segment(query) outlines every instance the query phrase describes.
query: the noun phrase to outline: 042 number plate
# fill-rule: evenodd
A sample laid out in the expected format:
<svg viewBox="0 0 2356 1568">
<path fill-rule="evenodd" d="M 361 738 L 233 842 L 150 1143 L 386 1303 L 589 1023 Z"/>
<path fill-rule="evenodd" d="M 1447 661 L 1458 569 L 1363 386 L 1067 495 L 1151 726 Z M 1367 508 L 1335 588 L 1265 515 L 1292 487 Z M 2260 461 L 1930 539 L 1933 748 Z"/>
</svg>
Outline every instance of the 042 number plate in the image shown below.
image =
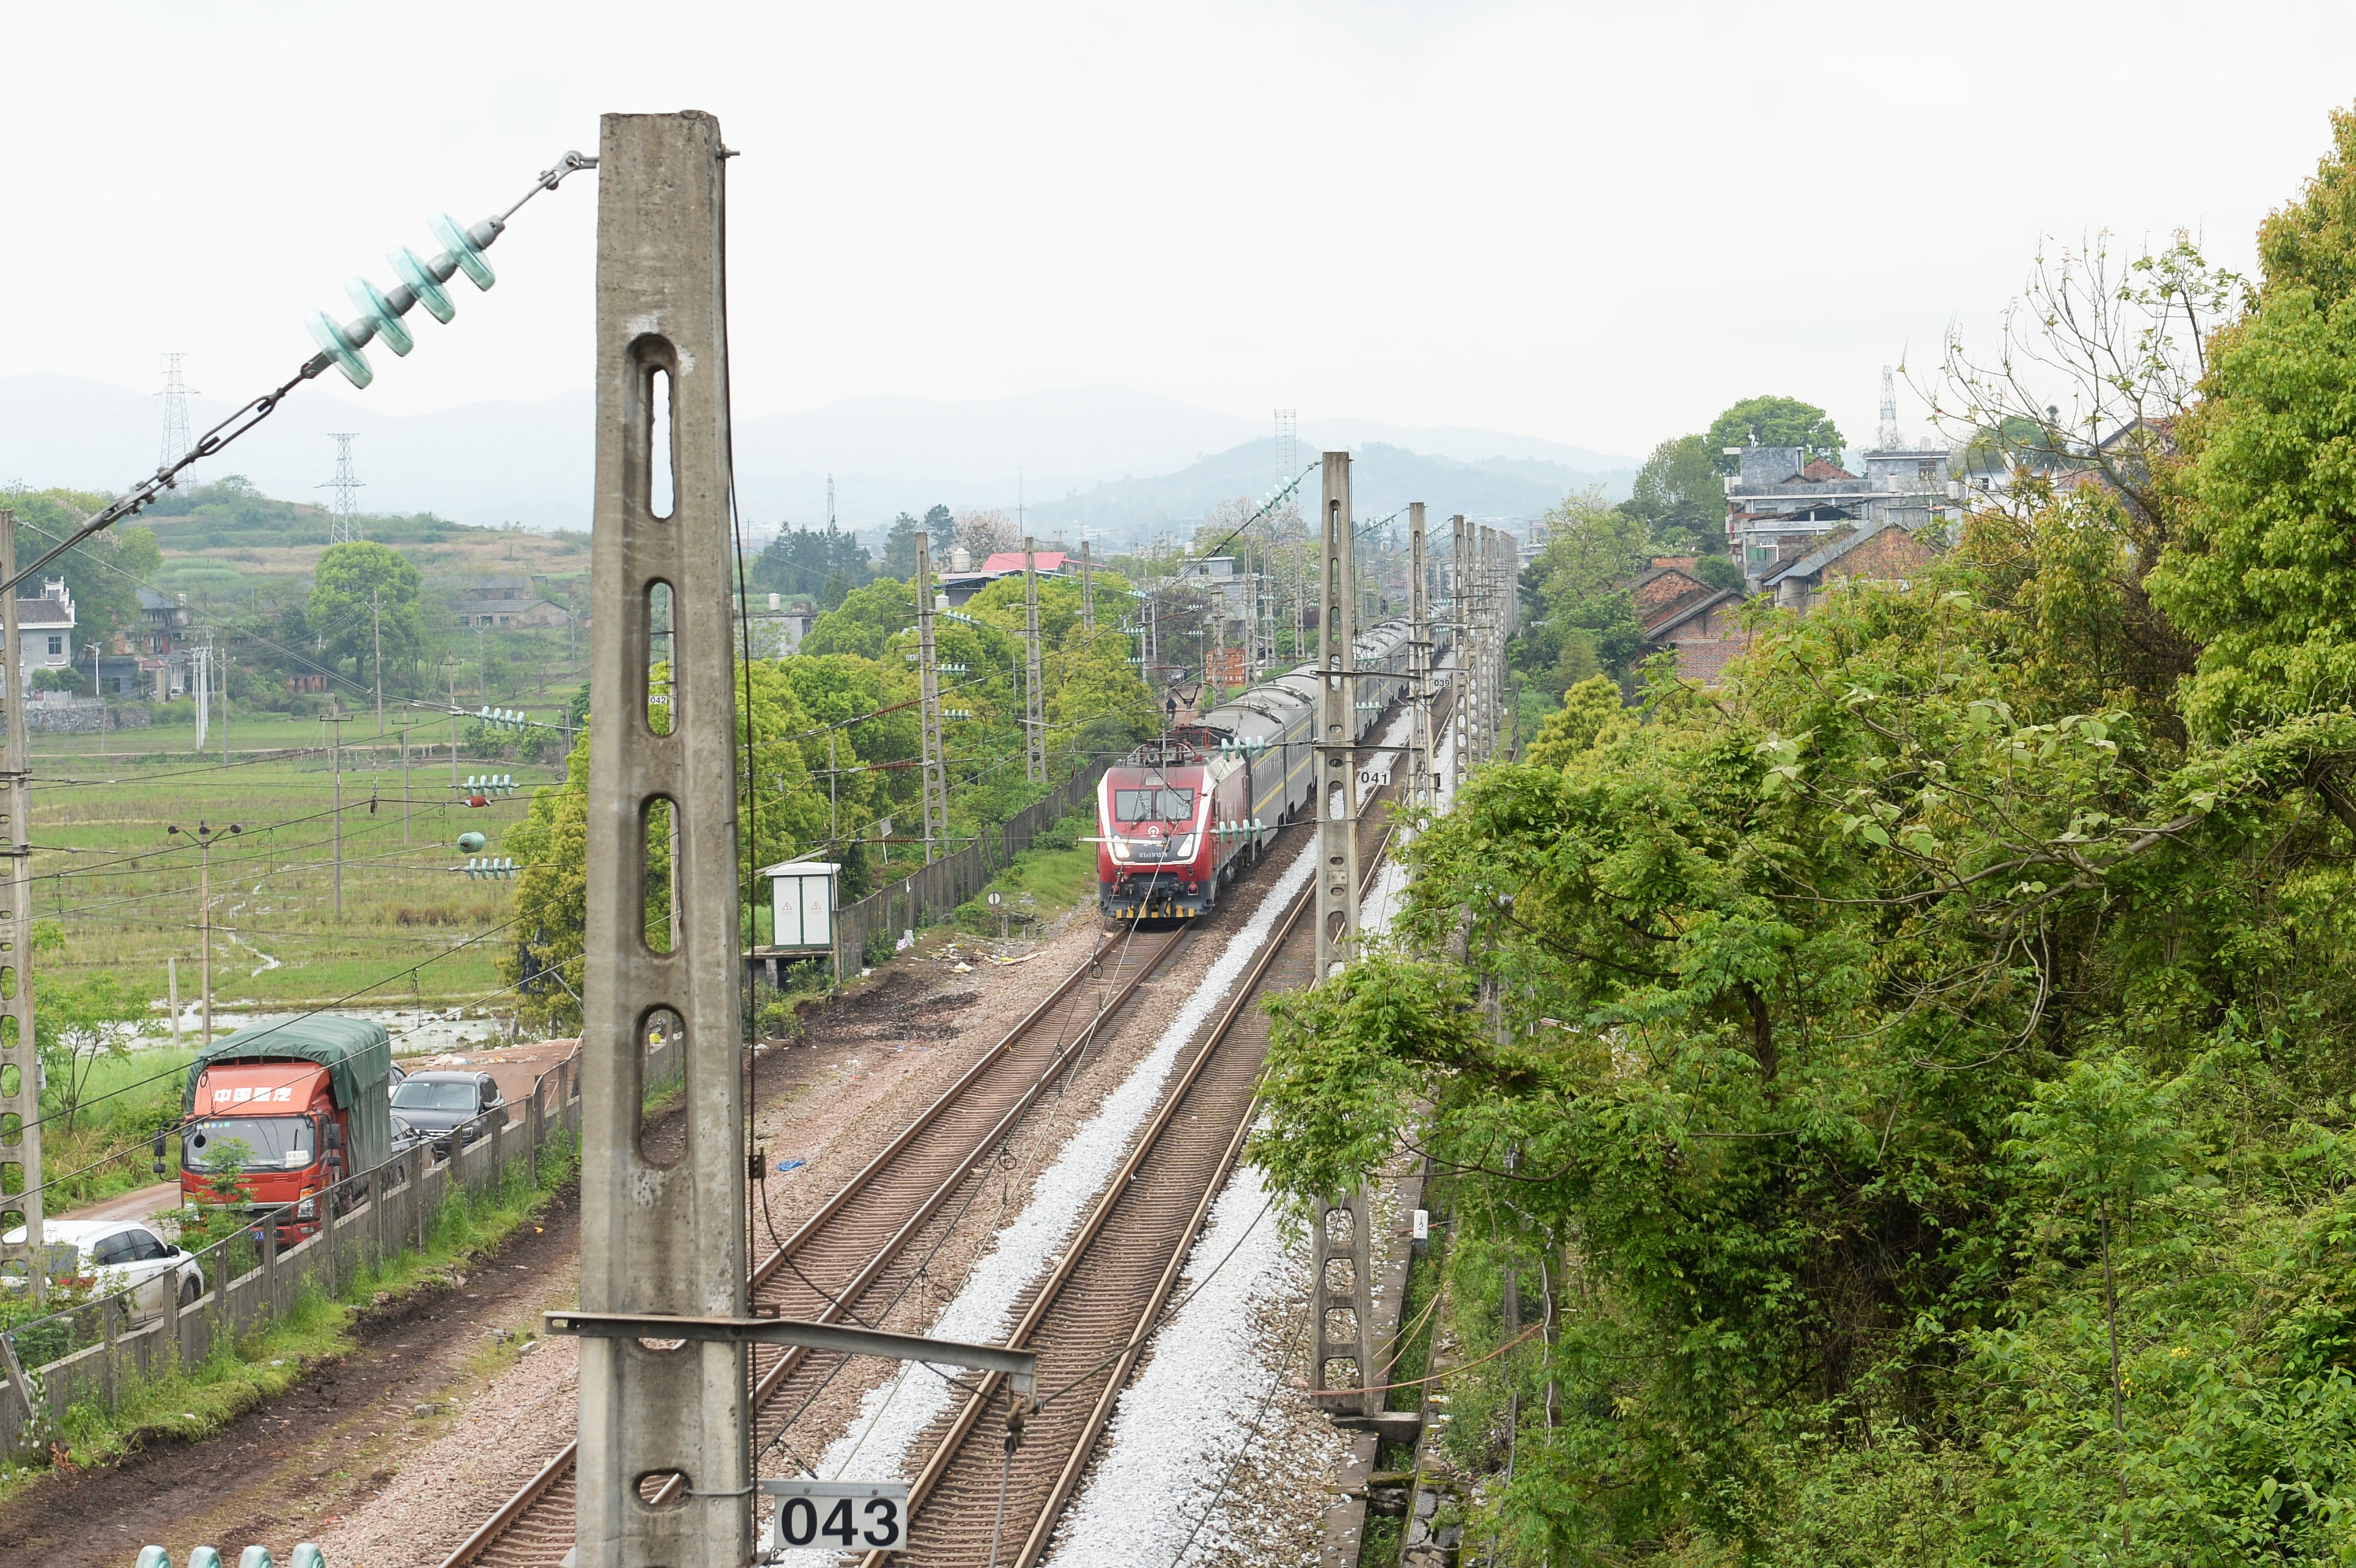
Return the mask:
<svg viewBox="0 0 2356 1568">
<path fill-rule="evenodd" d="M 761 1480 L 759 1487 L 775 1500 L 774 1540 L 778 1548 L 815 1547 L 832 1550 L 908 1551 L 906 1521 L 908 1485 L 905 1482 L 831 1481 L 798 1477 Z"/>
</svg>

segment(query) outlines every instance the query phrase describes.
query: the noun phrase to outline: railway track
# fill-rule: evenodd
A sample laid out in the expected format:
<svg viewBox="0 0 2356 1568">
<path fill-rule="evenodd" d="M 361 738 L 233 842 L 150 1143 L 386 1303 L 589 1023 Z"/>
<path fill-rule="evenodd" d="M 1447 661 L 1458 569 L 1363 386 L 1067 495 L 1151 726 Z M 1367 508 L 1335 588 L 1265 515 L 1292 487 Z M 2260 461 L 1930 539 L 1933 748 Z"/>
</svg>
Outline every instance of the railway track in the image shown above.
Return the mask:
<svg viewBox="0 0 2356 1568">
<path fill-rule="evenodd" d="M 986 1563 L 993 1524 L 1022 1550 L 1001 1563 L 1036 1563 L 1174 1285 L 1185 1256 L 1241 1147 L 1267 1036 L 1258 1001 L 1266 992 L 1307 985 L 1313 971 L 1312 892 L 1299 895 L 1205 1038 L 1180 1061 L 1173 1086 L 1053 1273 L 1026 1294 L 1013 1344 L 1040 1351 L 1040 1389 L 1055 1397 L 1034 1415 L 1008 1481 L 1004 1520 L 997 1516 L 1002 1428 L 983 1422 L 992 1400 L 1004 1408 L 993 1377 L 958 1406 L 911 1489 L 911 1514 L 923 1513 L 916 1563 Z M 922 1323 L 894 1318 L 924 1304 L 911 1299 L 933 1254 L 997 1176 L 1001 1155 L 1145 983 L 1198 928 L 1191 923 L 1169 933 L 1122 932 L 1106 939 L 1010 1032 L 765 1258 L 751 1278 L 755 1309 L 790 1317 L 921 1329 Z M 573 1445 L 568 1444 L 442 1563 L 442 1568 L 558 1568 L 574 1541 Z M 766 1346 L 755 1348 L 753 1400 L 757 1446 L 766 1448 L 839 1371 L 842 1359 Z M 1360 831 L 1365 880 L 1378 873 L 1387 830 L 1371 812 Z M 1092 978 L 1102 982 L 1098 1007 L 1076 1018 L 1073 994 Z M 1435 733 L 1443 734 L 1448 693 L 1435 705 Z"/>
<path fill-rule="evenodd" d="M 759 1310 L 825 1322 L 852 1316 L 870 1326 L 882 1322 L 997 1165 L 995 1152 L 1018 1133 L 1026 1116 L 1052 1093 L 1152 974 L 1184 944 L 1194 926 L 1169 932 L 1108 936 L 1043 1000 L 815 1212 L 781 1240 L 753 1273 L 751 1296 Z M 444 1560 L 442 1568 L 555 1568 L 573 1543 L 573 1445 L 568 1444 Z M 808 1383 L 826 1373 L 807 1367 L 804 1352 L 761 1346 L 755 1359 L 756 1421 L 765 1444 L 788 1418 Z M 1101 983 L 1099 1004 L 1076 1016 L 1075 993 L 1093 979 Z"/>
<path fill-rule="evenodd" d="M 1101 1433 L 1173 1292 L 1187 1256 L 1243 1145 L 1267 1043 L 1267 1019 L 1258 1004 L 1266 993 L 1309 985 L 1314 974 L 1313 887 L 1299 894 L 1205 1036 L 1180 1059 L 1173 1083 L 1050 1275 L 1019 1300 L 1020 1316 L 1006 1343 L 1037 1352 L 1041 1406 L 1025 1413 L 1019 1448 L 1005 1446 L 1008 1400 L 996 1373 L 986 1377 L 932 1434 L 929 1454 L 911 1483 L 908 1511 L 916 1549 L 897 1557 L 926 1568 L 1033 1568 L 1045 1553 L 1061 1514 L 1079 1487 Z M 1362 875 L 1368 886 L 1378 873 L 1388 827 L 1372 813 L 1361 826 Z M 864 1557 L 861 1568 L 884 1568 L 889 1559 L 880 1552 Z"/>
</svg>

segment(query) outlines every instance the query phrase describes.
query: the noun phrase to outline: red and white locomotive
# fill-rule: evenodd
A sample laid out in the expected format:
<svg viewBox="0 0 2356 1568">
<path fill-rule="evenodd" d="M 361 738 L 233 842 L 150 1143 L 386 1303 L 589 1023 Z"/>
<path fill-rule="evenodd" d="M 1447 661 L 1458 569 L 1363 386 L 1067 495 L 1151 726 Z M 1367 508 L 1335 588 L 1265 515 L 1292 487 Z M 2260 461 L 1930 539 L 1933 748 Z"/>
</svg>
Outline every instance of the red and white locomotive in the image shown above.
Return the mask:
<svg viewBox="0 0 2356 1568">
<path fill-rule="evenodd" d="M 1098 785 L 1098 822 L 1100 910 L 1108 918 L 1195 918 L 1215 906 L 1219 891 L 1274 841 L 1277 829 L 1308 811 L 1314 777 L 1312 742 L 1317 694 L 1313 663 L 1244 690 L 1192 723 L 1144 745 L 1106 772 Z M 1364 738 L 1406 686 L 1409 628 L 1405 621 L 1387 621 L 1357 637 L 1357 738 Z"/>
</svg>

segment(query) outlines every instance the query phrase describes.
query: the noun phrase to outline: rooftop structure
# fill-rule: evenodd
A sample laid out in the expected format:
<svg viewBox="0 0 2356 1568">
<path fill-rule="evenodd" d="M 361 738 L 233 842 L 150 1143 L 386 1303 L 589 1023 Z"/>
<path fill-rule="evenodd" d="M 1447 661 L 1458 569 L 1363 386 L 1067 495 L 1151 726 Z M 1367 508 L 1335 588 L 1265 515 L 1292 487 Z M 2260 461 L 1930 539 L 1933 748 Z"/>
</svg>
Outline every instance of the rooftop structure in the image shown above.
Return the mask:
<svg viewBox="0 0 2356 1568">
<path fill-rule="evenodd" d="M 1754 586 L 1762 585 L 1785 564 L 1812 553 L 1828 537 L 1889 522 L 1918 532 L 1945 519 L 1954 491 L 1950 483 L 1950 454 L 1944 446 L 1905 446 L 1864 452 L 1865 473 L 1858 476 L 1795 446 L 1728 448 L 1727 455 L 1740 459 L 1739 471 L 1726 479 L 1729 553 Z"/>
</svg>

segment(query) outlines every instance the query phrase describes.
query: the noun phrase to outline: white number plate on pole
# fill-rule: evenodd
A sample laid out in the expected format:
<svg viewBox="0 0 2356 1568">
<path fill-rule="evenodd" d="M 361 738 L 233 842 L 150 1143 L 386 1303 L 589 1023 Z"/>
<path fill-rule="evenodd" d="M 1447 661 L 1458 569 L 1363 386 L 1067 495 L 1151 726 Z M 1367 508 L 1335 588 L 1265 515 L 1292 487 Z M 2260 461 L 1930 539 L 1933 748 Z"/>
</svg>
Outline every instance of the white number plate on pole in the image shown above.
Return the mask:
<svg viewBox="0 0 2356 1568">
<path fill-rule="evenodd" d="M 908 1482 L 761 1478 L 759 1489 L 775 1498 L 775 1543 L 781 1548 L 816 1547 L 835 1550 L 908 1551 L 906 1523 Z"/>
</svg>

